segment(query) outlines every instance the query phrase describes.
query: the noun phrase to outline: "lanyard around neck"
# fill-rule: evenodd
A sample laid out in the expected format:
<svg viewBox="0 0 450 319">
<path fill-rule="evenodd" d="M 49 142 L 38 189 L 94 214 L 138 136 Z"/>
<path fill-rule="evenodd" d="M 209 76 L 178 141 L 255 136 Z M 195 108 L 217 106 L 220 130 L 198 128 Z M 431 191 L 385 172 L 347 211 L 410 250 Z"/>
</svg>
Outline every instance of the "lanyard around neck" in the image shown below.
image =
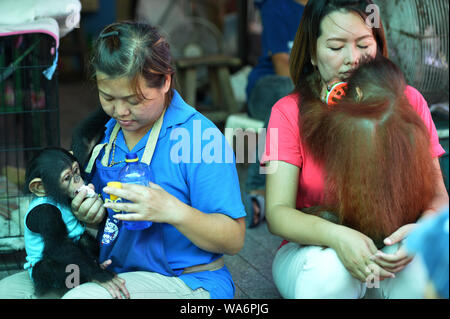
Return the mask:
<svg viewBox="0 0 450 319">
<path fill-rule="evenodd" d="M 104 155 L 101 162 L 104 167 L 108 167 L 108 162 L 113 144 L 115 141 L 118 133 L 120 129 L 120 126 L 117 122 L 110 135 L 110 138 L 108 143 L 99 144 L 94 147 L 90 160 L 85 170 L 87 174 L 91 172 L 96 159 L 103 148 L 106 146 Z M 165 108 L 162 113 L 158 119 L 154 124 L 151 131 L 145 147 L 144 153 L 141 159 L 141 162 L 150 165 L 154 152 L 159 135 L 162 125 L 165 112 Z"/>
</svg>

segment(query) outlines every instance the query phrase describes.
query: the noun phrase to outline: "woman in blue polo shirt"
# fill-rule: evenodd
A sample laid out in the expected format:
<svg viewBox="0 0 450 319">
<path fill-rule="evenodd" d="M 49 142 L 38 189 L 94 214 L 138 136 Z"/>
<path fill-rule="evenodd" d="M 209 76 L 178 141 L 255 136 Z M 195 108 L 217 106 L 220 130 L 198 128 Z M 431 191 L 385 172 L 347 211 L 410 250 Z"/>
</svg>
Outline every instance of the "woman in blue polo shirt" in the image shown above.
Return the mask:
<svg viewBox="0 0 450 319">
<path fill-rule="evenodd" d="M 173 76 L 175 72 L 168 43 L 152 26 L 140 23 L 116 23 L 105 28 L 94 45 L 94 51 L 91 62 L 95 72 L 102 108 L 111 118 L 107 124 L 103 141 L 95 147 L 86 169 L 97 192 L 102 194 L 106 209 L 83 204 L 85 193 L 81 191 L 71 204 L 78 218 L 88 223 L 96 223 L 101 219 L 98 236 L 100 243 L 100 262 L 124 280 L 124 286 L 103 287 L 94 283 L 83 284 L 69 291 L 63 298 L 96 298 L 113 297 L 148 298 L 233 298 L 235 289 L 230 273 L 223 264 L 222 254 L 235 254 L 242 248 L 245 234 L 245 212 L 241 199 L 239 184 L 233 153 L 222 134 L 212 122 L 184 102 L 174 87 Z M 107 187 L 107 182 L 118 180 L 118 173 L 125 164 L 125 155 L 131 152 L 136 153 L 140 161 L 149 165 L 151 181 L 148 187 L 124 183 L 121 189 Z M 123 226 L 123 220 L 146 220 L 154 222 L 149 228 L 142 230 L 129 230 Z M 132 201 L 128 203 L 113 202 L 111 195 Z M 120 211 L 130 212 L 123 215 Z"/>
</svg>

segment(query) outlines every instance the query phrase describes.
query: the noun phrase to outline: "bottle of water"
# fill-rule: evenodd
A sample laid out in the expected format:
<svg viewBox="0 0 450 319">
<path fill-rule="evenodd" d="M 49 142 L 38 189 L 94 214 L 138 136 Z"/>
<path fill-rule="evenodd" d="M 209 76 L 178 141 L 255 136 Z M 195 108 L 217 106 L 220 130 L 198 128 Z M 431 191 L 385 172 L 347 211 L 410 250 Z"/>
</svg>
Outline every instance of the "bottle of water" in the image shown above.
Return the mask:
<svg viewBox="0 0 450 319">
<path fill-rule="evenodd" d="M 136 184 L 140 185 L 147 186 L 150 179 L 148 167 L 146 164 L 139 162 L 138 158 L 136 153 L 128 153 L 126 156 L 126 164 L 124 168 L 120 171 L 119 176 L 119 180 L 121 183 L 132 184 Z M 140 230 L 148 228 L 152 225 L 152 221 L 124 221 L 124 224 L 127 229 L 134 230 Z M 129 202 L 129 201 L 122 199 L 122 202 Z M 127 212 L 122 212 L 125 214 Z"/>
</svg>

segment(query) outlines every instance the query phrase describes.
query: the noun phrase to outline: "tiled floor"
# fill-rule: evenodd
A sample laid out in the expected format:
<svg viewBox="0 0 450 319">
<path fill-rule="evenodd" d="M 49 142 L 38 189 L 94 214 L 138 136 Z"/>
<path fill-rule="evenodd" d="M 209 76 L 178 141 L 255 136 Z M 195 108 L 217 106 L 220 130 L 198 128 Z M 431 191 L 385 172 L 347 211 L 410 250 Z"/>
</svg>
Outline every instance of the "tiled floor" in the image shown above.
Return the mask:
<svg viewBox="0 0 450 319">
<path fill-rule="evenodd" d="M 275 253 L 281 242 L 280 238 L 273 235 L 268 232 L 266 222 L 255 228 L 247 230 L 244 247 L 236 256 L 225 256 L 226 265 L 230 271 L 237 288 L 235 298 L 244 299 L 276 299 L 281 298 L 273 282 L 272 275 L 272 263 Z"/>
</svg>

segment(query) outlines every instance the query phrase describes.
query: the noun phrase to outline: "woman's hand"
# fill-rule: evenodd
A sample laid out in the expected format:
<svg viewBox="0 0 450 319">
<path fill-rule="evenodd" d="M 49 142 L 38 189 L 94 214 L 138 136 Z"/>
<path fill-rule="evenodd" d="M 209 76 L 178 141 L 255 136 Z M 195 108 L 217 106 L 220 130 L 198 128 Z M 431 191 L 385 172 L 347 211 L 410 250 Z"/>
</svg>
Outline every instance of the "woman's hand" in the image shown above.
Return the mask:
<svg viewBox="0 0 450 319">
<path fill-rule="evenodd" d="M 395 273 L 400 271 L 406 267 L 413 259 L 414 257 L 409 255 L 402 244 L 400 247 L 395 253 L 391 254 L 387 254 L 379 250 L 373 257 L 373 261 L 382 267 L 390 272 Z M 416 224 L 408 224 L 401 227 L 385 239 L 384 243 L 387 247 L 401 242 L 416 226 Z"/>
<path fill-rule="evenodd" d="M 106 211 L 103 205 L 103 200 L 97 196 L 89 198 L 86 197 L 88 191 L 82 190 L 72 199 L 71 206 L 72 211 L 77 218 L 79 220 L 88 224 L 95 225 L 101 222 L 106 215 Z M 87 185 L 93 190 L 96 190 L 93 184 Z"/>
<path fill-rule="evenodd" d="M 145 220 L 160 223 L 167 223 L 172 225 L 185 236 L 195 245 L 200 248 L 210 252 L 234 255 L 242 248 L 244 242 L 245 226 L 245 218 L 234 219 L 222 213 L 204 213 L 186 204 L 167 192 L 157 184 L 149 183 L 149 187 L 130 184 L 123 184 L 121 189 L 117 188 L 106 187 L 103 189 L 105 193 L 112 194 L 127 200 L 131 201 L 131 203 L 125 203 L 109 202 L 104 204 L 104 206 L 112 209 L 128 212 L 125 214 L 115 214 L 114 217 L 121 220 L 132 221 Z"/>
<path fill-rule="evenodd" d="M 178 213 L 183 203 L 174 196 L 165 191 L 163 188 L 156 184 L 149 182 L 149 187 L 133 184 L 122 184 L 122 188 L 105 187 L 103 190 L 105 193 L 115 195 L 123 199 L 130 201 L 130 203 L 112 202 L 105 203 L 103 206 L 115 210 L 127 212 L 126 214 L 115 214 L 113 218 L 129 221 L 151 221 L 161 223 L 175 224 L 177 221 Z"/>
<path fill-rule="evenodd" d="M 344 266 L 350 273 L 354 277 L 362 282 L 366 282 L 369 276 L 377 275 L 380 281 L 386 278 L 392 278 L 396 276 L 371 260 L 371 257 L 377 252 L 377 248 L 371 239 L 365 235 L 353 229 L 343 226 L 339 226 L 339 230 L 336 234 L 336 239 L 330 247 L 334 249 Z"/>
</svg>

